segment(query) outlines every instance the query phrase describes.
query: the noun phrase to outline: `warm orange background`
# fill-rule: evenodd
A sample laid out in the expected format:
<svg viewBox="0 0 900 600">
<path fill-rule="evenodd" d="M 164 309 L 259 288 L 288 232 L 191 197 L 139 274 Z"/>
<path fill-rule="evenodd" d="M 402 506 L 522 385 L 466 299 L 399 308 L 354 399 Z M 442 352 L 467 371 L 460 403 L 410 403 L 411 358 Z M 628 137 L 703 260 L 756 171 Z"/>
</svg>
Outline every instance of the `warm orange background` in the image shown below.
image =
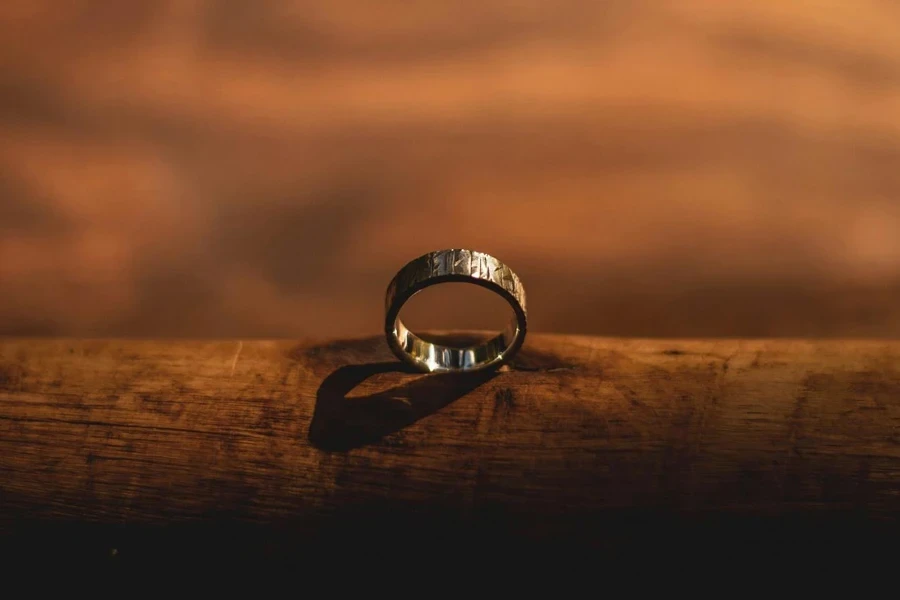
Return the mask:
<svg viewBox="0 0 900 600">
<path fill-rule="evenodd" d="M 493 253 L 519 271 L 526 285 L 535 330 L 658 336 L 691 335 L 900 336 L 900 5 L 880 0 L 644 2 L 632 0 L 316 2 L 5 0 L 0 3 L 0 334 L 201 336 L 349 336 L 379 332 L 384 289 L 397 267 L 426 250 L 467 246 Z M 439 311 L 451 318 L 462 309 L 444 304 Z"/>
</svg>

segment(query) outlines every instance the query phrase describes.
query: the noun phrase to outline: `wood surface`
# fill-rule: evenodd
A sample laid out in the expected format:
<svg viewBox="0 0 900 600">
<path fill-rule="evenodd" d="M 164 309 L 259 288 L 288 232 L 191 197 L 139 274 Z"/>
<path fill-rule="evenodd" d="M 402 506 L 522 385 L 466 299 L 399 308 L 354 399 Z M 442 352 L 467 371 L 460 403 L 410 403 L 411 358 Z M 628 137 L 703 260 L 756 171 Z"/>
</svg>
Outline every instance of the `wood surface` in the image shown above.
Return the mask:
<svg viewBox="0 0 900 600">
<path fill-rule="evenodd" d="M 835 540 L 835 536 L 895 534 L 900 510 L 900 341 L 651 341 L 532 334 L 514 365 L 495 373 L 457 376 L 410 373 L 391 357 L 382 338 L 327 342 L 8 339 L 0 341 L 0 517 L 5 548 L 26 544 L 131 556 L 163 544 L 168 554 L 206 548 L 229 553 L 288 547 L 298 551 L 321 543 L 365 537 L 367 544 L 457 538 L 599 548 L 617 544 L 663 547 L 685 537 L 737 543 Z"/>
</svg>

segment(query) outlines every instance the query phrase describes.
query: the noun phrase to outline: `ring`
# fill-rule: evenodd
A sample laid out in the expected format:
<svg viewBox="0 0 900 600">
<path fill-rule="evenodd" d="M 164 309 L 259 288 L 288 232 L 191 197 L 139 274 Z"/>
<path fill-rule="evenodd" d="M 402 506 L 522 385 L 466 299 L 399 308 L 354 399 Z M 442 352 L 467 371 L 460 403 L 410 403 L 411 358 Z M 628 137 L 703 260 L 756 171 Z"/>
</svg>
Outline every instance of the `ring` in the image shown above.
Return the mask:
<svg viewBox="0 0 900 600">
<path fill-rule="evenodd" d="M 498 367 L 511 359 L 523 344 L 527 328 L 526 295 L 520 279 L 508 266 L 492 256 L 478 251 L 461 249 L 447 249 L 428 253 L 410 262 L 399 271 L 388 286 L 385 301 L 385 332 L 388 344 L 395 355 L 403 361 L 422 371 L 437 373 L 472 371 Z M 436 344 L 422 339 L 407 329 L 398 316 L 403 305 L 414 295 L 427 287 L 448 282 L 464 282 L 482 286 L 502 296 L 512 307 L 514 315 L 507 326 L 499 335 L 479 345 L 460 348 Z"/>
</svg>

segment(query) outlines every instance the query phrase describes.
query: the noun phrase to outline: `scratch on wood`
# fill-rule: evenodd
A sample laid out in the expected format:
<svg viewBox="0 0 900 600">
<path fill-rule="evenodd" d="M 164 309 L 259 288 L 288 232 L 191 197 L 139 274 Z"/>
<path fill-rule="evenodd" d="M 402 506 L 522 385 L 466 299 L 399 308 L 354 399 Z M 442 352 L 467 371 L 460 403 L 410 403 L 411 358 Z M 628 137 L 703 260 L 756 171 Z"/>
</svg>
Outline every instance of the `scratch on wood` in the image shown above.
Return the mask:
<svg viewBox="0 0 900 600">
<path fill-rule="evenodd" d="M 242 350 L 243 345 L 242 341 L 238 341 L 238 346 L 232 361 L 231 365 L 230 376 L 234 375 L 235 370 L 238 359 Z"/>
<path fill-rule="evenodd" d="M 726 357 L 722 365 L 723 376 L 728 370 L 730 366 L 731 361 L 739 355 L 741 351 L 735 351 Z"/>
</svg>

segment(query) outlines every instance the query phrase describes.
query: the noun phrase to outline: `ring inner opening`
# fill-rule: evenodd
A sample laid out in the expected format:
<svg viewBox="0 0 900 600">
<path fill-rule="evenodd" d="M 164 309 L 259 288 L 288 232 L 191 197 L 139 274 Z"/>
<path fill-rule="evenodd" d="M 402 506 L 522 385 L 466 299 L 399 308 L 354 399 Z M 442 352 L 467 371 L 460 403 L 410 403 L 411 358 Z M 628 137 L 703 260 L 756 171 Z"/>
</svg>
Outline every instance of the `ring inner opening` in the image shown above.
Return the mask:
<svg viewBox="0 0 900 600">
<path fill-rule="evenodd" d="M 514 340 L 518 326 L 513 309 L 502 296 L 481 286 L 463 282 L 449 282 L 427 287 L 416 294 L 407 301 L 394 325 L 395 334 L 400 345 L 413 359 L 426 365 L 430 370 L 467 369 L 497 360 Z"/>
</svg>

